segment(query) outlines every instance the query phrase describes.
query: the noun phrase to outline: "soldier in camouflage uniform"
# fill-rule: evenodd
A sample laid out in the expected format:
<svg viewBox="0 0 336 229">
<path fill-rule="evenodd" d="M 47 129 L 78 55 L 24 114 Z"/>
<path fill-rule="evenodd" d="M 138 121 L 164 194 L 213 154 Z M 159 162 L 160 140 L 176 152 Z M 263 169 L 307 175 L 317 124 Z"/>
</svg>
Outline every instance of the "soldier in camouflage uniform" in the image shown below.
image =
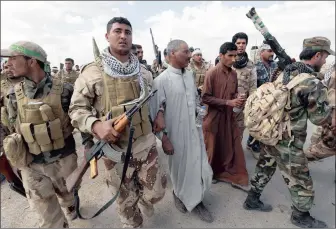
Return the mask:
<svg viewBox="0 0 336 229">
<path fill-rule="evenodd" d="M 278 164 L 278 166 L 291 195 L 293 213 L 292 211 L 291 222 L 298 227 L 319 228 L 327 227 L 325 223 L 311 217 L 309 212 L 313 204 L 314 197 L 313 182 L 309 172 L 308 161 L 303 151 L 303 146 L 306 140 L 307 122 L 308 119 L 316 125 L 320 126 L 325 124 L 334 125 L 335 120 L 332 121 L 332 117 L 335 117 L 335 107 L 328 106 L 327 97 L 327 88 L 317 79 L 306 79 L 291 90 L 290 95 L 291 107 L 288 111 L 291 120 L 290 129 L 292 137 L 289 137 L 287 131 L 284 132 L 283 137 L 275 146 L 262 145 L 259 159 L 256 166 L 255 173 L 251 180 L 251 189 L 243 206 L 247 210 L 271 211 L 272 207 L 260 201 L 260 196 L 263 190 L 272 177 Z M 322 37 L 306 38 L 303 43 L 303 50 L 300 55 L 300 59 L 304 62 L 298 62 L 287 66 L 283 74 L 283 79 L 279 77 L 279 80 L 275 81 L 276 84 L 281 83 L 286 84 L 294 77 L 301 73 L 314 74 L 314 72 L 318 72 L 324 63 L 329 54 L 334 55 L 334 51 L 330 50 L 330 41 L 326 38 Z"/>
<path fill-rule="evenodd" d="M 277 65 L 274 61 L 274 53 L 271 48 L 268 44 L 263 44 L 259 47 L 258 52 L 260 52 L 260 60 L 255 64 L 257 76 L 257 87 L 259 87 L 266 82 L 270 82 L 272 81 L 271 77 L 273 73 L 276 69 Z M 252 144 L 253 138 L 254 137 L 250 136 L 249 137 L 247 143 L 247 147 L 252 153 L 254 157 L 254 158 L 258 159 L 260 151 L 260 145 L 258 141 L 254 141 Z"/>
<path fill-rule="evenodd" d="M 323 141 L 323 135 L 329 134 L 330 131 L 328 126 L 323 127 L 319 125 L 313 133 L 311 137 L 311 143 L 309 147 L 305 151 L 306 156 L 309 160 L 322 159 L 326 157 L 335 155 L 336 151 L 335 137 L 331 136 L 329 141 Z M 320 73 L 324 76 L 322 81 L 328 88 L 328 101 L 331 106 L 335 106 L 335 99 L 336 95 L 335 93 L 336 89 L 335 68 L 335 62 L 330 66 L 325 66 L 324 70 L 322 68 Z"/>
<path fill-rule="evenodd" d="M 60 79 L 64 82 L 66 82 L 72 85 L 73 86 L 78 77 L 80 73 L 76 70 L 73 69 L 74 64 L 74 60 L 70 58 L 66 58 L 65 61 L 65 69 L 63 69 L 57 72 L 54 76 L 54 78 Z M 84 153 L 86 153 L 94 144 L 93 140 L 93 136 L 87 133 L 85 133 L 81 132 L 82 144 L 84 147 Z"/>
<path fill-rule="evenodd" d="M 147 69 L 146 65 L 142 64 L 139 59 L 141 70 L 142 75 L 143 77 L 145 81 L 146 79 L 146 83 L 148 86 L 149 90 L 151 89 L 153 82 L 153 75 L 151 71 L 147 70 Z M 132 43 L 132 47 L 131 49 L 132 53 L 136 56 L 138 56 L 138 52 L 139 50 L 137 49 L 137 45 L 133 44 Z M 141 49 L 142 51 L 142 48 Z"/>
<path fill-rule="evenodd" d="M 66 58 L 65 61 L 65 69 L 60 70 L 54 77 L 57 78 L 61 79 L 64 82 L 70 83 L 70 84 L 74 85 L 75 82 L 78 77 L 79 74 L 80 73 L 75 70 L 73 70 L 74 62 L 74 60 L 70 58 Z"/>
<path fill-rule="evenodd" d="M 151 71 L 152 69 L 154 79 L 158 76 L 164 71 L 168 68 L 169 61 L 168 58 L 167 49 L 164 49 L 163 55 L 164 53 L 164 59 L 162 61 L 162 65 L 160 66 L 158 66 L 157 59 L 155 59 L 154 58 L 153 63 L 151 67 Z"/>
<path fill-rule="evenodd" d="M 133 106 L 123 104 L 136 99 L 146 91 L 146 86 L 140 72 L 139 60 L 131 53 L 132 39 L 132 28 L 130 22 L 125 18 L 117 17 L 110 20 L 107 25 L 107 33 L 106 37 L 110 45 L 99 55 L 95 53 L 96 61 L 82 67 L 79 77 L 76 82 L 69 112 L 73 125 L 81 131 L 92 134 L 97 138 L 113 143 L 118 143 L 120 149 L 125 152 L 128 144 L 129 126 L 122 133 L 118 133 L 113 127 L 115 119 Z M 120 194 L 116 200 L 119 217 L 124 227 L 141 227 L 143 222 L 143 215 L 152 216 L 154 212 L 153 204 L 157 203 L 164 197 L 167 180 L 158 161 L 158 153 L 156 147 L 156 138 L 152 131 L 149 119 L 148 106 L 146 105 L 132 118 L 132 123 L 135 127 L 132 149 L 132 155 L 124 182 L 120 190 Z M 104 163 L 107 171 L 107 184 L 114 195 L 117 191 L 120 183 L 123 164 L 115 162 L 103 156 Z M 90 107 L 94 107 L 98 112 L 98 119 L 92 112 Z M 106 121 L 105 117 L 109 111 L 113 118 Z"/>
<path fill-rule="evenodd" d="M 52 77 L 56 77 L 55 76 L 58 72 L 58 68 L 59 67 L 55 66 L 53 68 L 52 66 L 51 75 Z"/>
<path fill-rule="evenodd" d="M 73 194 L 68 192 L 64 181 L 77 167 L 76 143 L 72 134 L 73 127 L 67 114 L 73 90 L 71 85 L 51 78 L 44 70 L 44 65 L 48 56 L 41 47 L 33 42 L 20 41 L 13 44 L 7 50 L 1 50 L 1 56 L 9 57 L 8 62 L 8 67 L 15 77 L 24 77 L 22 82 L 15 85 L 8 94 L 8 113 L 10 122 L 15 124 L 15 133 L 6 137 L 4 144 L 6 155 L 11 164 L 21 170 L 23 184 L 30 207 L 40 216 L 39 226 L 47 228 L 68 228 L 68 219 L 76 219 Z M 14 149 L 20 149 L 17 153 Z M 62 209 L 67 213 L 65 215 Z"/>
<path fill-rule="evenodd" d="M 237 52 L 238 56 L 236 61 L 233 66 L 233 69 L 237 72 L 238 86 L 238 93 L 246 98 L 257 90 L 257 78 L 256 69 L 253 63 L 249 58 L 246 52 L 246 47 L 248 43 L 248 36 L 244 33 L 241 32 L 236 34 L 232 38 L 232 43 L 235 43 L 237 47 Z M 245 127 L 244 122 L 244 112 L 243 108 L 234 108 L 233 110 L 235 113 L 236 120 L 241 134 L 241 139 L 243 139 L 243 135 Z"/>
<path fill-rule="evenodd" d="M 14 126 L 9 123 L 7 106 L 8 100 L 8 94 L 10 90 L 14 87 L 14 85 L 22 81 L 24 79 L 21 76 L 17 77 L 14 76 L 12 71 L 10 71 L 8 67 L 7 60 L 3 65 L 3 71 L 1 74 L 1 94 L 3 106 L 1 106 L 1 122 L 4 127 L 7 128 L 10 133 L 14 133 Z"/>
<path fill-rule="evenodd" d="M 189 65 L 187 69 L 193 72 L 194 76 L 194 80 L 195 86 L 196 88 L 201 90 L 203 87 L 205 76 L 206 71 L 210 68 L 210 65 L 203 60 L 202 57 L 202 53 L 200 49 L 195 49 L 192 53 L 192 57 L 190 61 Z"/>
</svg>

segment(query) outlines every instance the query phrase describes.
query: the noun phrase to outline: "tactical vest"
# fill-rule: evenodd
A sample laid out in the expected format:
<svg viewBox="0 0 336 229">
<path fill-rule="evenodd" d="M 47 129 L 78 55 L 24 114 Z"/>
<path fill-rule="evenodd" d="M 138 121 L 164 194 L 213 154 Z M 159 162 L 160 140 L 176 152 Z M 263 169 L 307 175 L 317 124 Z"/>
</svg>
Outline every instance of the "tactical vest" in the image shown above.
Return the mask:
<svg viewBox="0 0 336 229">
<path fill-rule="evenodd" d="M 103 73 L 104 86 L 104 90 L 102 98 L 102 104 L 104 107 L 104 115 L 108 112 L 112 112 L 112 118 L 117 117 L 125 112 L 130 109 L 134 105 L 125 106 L 121 104 L 131 101 L 140 97 L 140 87 L 138 79 L 138 75 L 123 78 L 119 77 L 112 77 L 105 73 Z M 152 132 L 151 125 L 149 119 L 149 109 L 147 104 L 145 104 L 140 111 L 135 114 L 132 119 L 132 123 L 135 128 L 133 139 L 135 140 L 141 136 L 146 135 Z M 126 147 L 128 143 L 129 131 L 129 127 L 127 126 L 122 134 L 119 142 L 122 147 Z"/>
<path fill-rule="evenodd" d="M 191 62 L 190 67 L 195 74 L 195 85 L 197 88 L 203 85 L 204 83 L 205 74 L 207 70 L 207 68 L 203 62 L 201 69 L 197 69 L 193 63 L 192 64 Z"/>
<path fill-rule="evenodd" d="M 252 62 L 250 61 L 249 60 L 247 64 L 244 68 L 240 69 L 233 69 L 235 70 L 237 74 L 238 84 L 238 88 L 241 88 L 247 96 L 249 96 L 250 84 L 250 80 L 253 68 L 254 67 Z"/>
<path fill-rule="evenodd" d="M 71 84 L 74 85 L 74 84 L 78 77 L 77 78 L 77 73 L 73 71 L 72 70 L 70 74 L 66 74 L 64 71 L 66 70 L 61 70 L 60 73 L 60 77 L 61 75 L 62 82 L 66 82 Z"/>
<path fill-rule="evenodd" d="M 61 100 L 61 96 L 63 89 L 63 83 L 59 80 L 53 79 L 52 87 L 48 95 L 39 99 L 30 99 L 24 95 L 23 81 L 15 86 L 15 93 L 17 101 L 19 128 L 18 132 L 22 135 L 29 148 L 29 152 L 33 154 L 38 155 L 43 152 L 43 153 L 64 148 L 66 144 L 64 140 L 72 134 L 73 128 L 70 122 L 70 118 L 63 110 Z"/>
</svg>

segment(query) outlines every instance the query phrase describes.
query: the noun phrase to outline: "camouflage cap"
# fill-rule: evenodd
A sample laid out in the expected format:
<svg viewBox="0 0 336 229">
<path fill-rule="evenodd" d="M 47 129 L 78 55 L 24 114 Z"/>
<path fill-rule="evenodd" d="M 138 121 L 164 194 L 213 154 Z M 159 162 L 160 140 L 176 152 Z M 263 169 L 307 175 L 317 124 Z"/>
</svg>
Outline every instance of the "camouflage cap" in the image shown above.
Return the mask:
<svg viewBox="0 0 336 229">
<path fill-rule="evenodd" d="M 28 41 L 18 41 L 10 46 L 8 49 L 1 49 L 1 56 L 4 57 L 10 57 L 14 56 L 21 55 L 36 59 L 42 61 L 44 64 L 47 60 L 47 55 L 45 51 L 40 46 L 35 43 Z"/>
<path fill-rule="evenodd" d="M 332 50 L 330 48 L 331 43 L 329 39 L 325 37 L 311 37 L 313 38 L 308 38 L 304 39 L 303 44 L 303 50 L 323 50 L 327 52 L 331 55 L 335 55 L 335 52 Z"/>
</svg>

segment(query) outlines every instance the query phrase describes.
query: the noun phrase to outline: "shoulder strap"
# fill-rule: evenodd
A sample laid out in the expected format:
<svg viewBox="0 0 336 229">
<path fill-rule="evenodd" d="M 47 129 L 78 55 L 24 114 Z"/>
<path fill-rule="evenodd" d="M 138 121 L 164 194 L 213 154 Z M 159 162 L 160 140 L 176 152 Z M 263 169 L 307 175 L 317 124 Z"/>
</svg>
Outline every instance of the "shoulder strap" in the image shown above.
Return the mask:
<svg viewBox="0 0 336 229">
<path fill-rule="evenodd" d="M 311 74 L 303 73 L 295 77 L 286 85 L 286 89 L 287 87 L 289 91 L 290 90 L 305 80 L 310 79 L 310 78 L 313 79 L 316 77 L 309 75 Z"/>
<path fill-rule="evenodd" d="M 124 181 L 128 167 L 132 154 L 132 145 L 133 141 L 132 140 L 135 129 L 131 121 L 133 120 L 130 120 L 130 130 L 127 149 L 126 154 L 124 160 L 124 164 L 120 183 L 119 188 L 117 192 L 112 199 L 111 199 L 102 207 L 91 217 L 83 217 L 80 212 L 80 201 L 78 193 L 78 188 L 77 186 L 74 190 L 75 205 L 75 209 L 77 214 L 80 219 L 85 219 L 85 220 L 94 218 L 99 215 L 115 202 L 115 201 L 119 195 L 120 191 L 121 188 L 124 182 Z M 97 145 L 101 149 L 105 143 L 101 142 L 97 142 L 93 147 L 97 147 Z M 92 161 L 90 160 L 94 157 L 87 159 L 87 161 Z"/>
</svg>

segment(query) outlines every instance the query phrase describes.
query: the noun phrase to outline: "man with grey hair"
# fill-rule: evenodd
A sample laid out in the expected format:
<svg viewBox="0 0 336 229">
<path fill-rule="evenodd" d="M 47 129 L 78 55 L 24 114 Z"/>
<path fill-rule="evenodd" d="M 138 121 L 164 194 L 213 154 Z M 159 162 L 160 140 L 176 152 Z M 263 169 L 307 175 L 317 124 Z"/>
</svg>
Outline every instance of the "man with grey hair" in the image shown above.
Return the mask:
<svg viewBox="0 0 336 229">
<path fill-rule="evenodd" d="M 196 115 L 197 117 L 196 98 L 197 92 L 194 84 L 193 73 L 187 69 L 191 55 L 190 51 L 186 42 L 181 40 L 171 40 L 167 47 L 167 51 L 169 58 L 169 65 L 167 69 L 156 78 L 154 79 L 153 90 L 158 90 L 155 96 L 151 99 L 150 103 L 151 117 L 154 122 L 154 132 L 159 135 L 162 140 L 162 147 L 165 153 L 169 155 L 168 160 L 169 169 L 173 187 L 173 194 L 176 208 L 183 213 L 190 212 L 194 209 L 200 218 L 207 222 L 213 222 L 212 214 L 206 208 L 202 202 L 205 192 L 210 188 L 213 174 L 208 161 L 203 137 L 202 128 L 196 126 Z"/>
</svg>

